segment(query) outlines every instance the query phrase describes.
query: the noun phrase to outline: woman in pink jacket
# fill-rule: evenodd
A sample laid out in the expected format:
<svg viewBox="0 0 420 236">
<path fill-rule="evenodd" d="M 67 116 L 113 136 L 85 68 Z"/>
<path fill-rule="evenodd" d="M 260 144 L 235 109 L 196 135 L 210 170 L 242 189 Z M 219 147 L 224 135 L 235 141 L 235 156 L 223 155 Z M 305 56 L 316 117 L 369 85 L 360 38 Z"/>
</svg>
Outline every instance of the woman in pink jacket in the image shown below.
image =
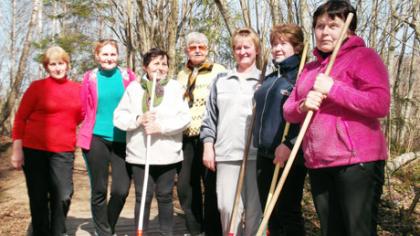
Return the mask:
<svg viewBox="0 0 420 236">
<path fill-rule="evenodd" d="M 309 169 L 312 195 L 321 224 L 322 235 L 376 235 L 377 216 L 378 206 L 384 180 L 384 161 L 387 157 L 387 151 L 385 139 L 378 119 L 388 114 L 390 103 L 390 96 L 387 69 L 377 53 L 372 49 L 366 47 L 363 39 L 355 35 L 357 21 L 355 15 L 346 34 L 346 38 L 339 52 L 330 76 L 323 75 L 346 18 L 350 12 L 356 14 L 355 10 L 347 1 L 330 1 L 320 6 L 314 13 L 313 21 L 316 43 L 314 53 L 316 60 L 306 65 L 296 86 L 290 97 L 284 106 L 284 114 L 287 121 L 294 123 L 302 123 L 307 112 L 311 110 L 315 112 L 303 141 L 303 147 L 306 165 Z"/>
<path fill-rule="evenodd" d="M 116 40 L 107 39 L 98 41 L 94 49 L 95 57 L 99 67 L 85 73 L 82 84 L 82 107 L 84 115 L 84 119 L 78 134 L 77 145 L 82 148 L 91 183 L 91 209 L 93 222 L 96 230 L 95 234 L 101 236 L 112 236 L 115 232 L 115 227 L 120 213 L 123 208 L 128 193 L 131 180 L 131 175 L 128 167 L 125 161 L 126 153 L 126 136 L 125 132 L 113 126 L 113 113 L 119 102 L 123 94 L 125 89 L 131 81 L 135 80 L 135 76 L 132 70 L 118 67 L 118 58 L 119 54 Z M 111 175 L 112 181 L 111 194 L 108 202 L 107 197 L 109 167 L 110 165 L 112 170 Z"/>
</svg>

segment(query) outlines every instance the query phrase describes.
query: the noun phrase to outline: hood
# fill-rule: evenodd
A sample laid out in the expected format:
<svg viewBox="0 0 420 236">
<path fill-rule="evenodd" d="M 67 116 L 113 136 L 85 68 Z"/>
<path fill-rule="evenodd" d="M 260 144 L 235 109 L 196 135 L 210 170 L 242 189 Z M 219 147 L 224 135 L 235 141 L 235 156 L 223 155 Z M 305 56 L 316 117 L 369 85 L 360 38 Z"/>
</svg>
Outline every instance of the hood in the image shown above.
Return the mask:
<svg viewBox="0 0 420 236">
<path fill-rule="evenodd" d="M 354 35 L 352 35 L 345 39 L 337 55 L 337 58 L 344 54 L 348 53 L 347 52 L 359 47 L 366 47 L 366 45 L 364 41 L 361 37 Z M 320 52 L 316 47 L 313 51 L 313 55 L 316 57 L 318 62 L 321 63 L 324 61 L 329 60 L 331 53 L 329 56 L 325 57 L 322 56 L 322 52 Z"/>
</svg>

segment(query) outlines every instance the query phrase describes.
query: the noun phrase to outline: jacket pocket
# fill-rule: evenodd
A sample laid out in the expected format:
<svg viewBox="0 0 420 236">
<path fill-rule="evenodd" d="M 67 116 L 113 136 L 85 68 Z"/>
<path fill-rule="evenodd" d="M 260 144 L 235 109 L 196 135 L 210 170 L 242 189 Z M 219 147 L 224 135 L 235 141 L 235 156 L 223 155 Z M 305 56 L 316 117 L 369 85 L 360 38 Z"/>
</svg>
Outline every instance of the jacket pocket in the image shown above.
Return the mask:
<svg viewBox="0 0 420 236">
<path fill-rule="evenodd" d="M 345 158 L 350 156 L 350 146 L 347 139 L 344 127 L 341 120 L 335 114 L 321 113 L 317 113 L 314 117 L 306 135 L 305 136 L 306 141 L 304 146 L 306 146 L 305 155 L 309 155 L 313 156 L 314 162 L 318 162 L 326 164 L 328 163 L 337 161 L 338 159 Z"/>
<path fill-rule="evenodd" d="M 347 122 L 345 121 L 340 117 L 338 117 L 337 120 L 336 125 L 336 129 L 338 137 L 343 143 L 344 145 L 351 154 L 353 156 L 355 156 L 354 143 L 350 135 L 349 130 L 349 126 Z"/>
</svg>

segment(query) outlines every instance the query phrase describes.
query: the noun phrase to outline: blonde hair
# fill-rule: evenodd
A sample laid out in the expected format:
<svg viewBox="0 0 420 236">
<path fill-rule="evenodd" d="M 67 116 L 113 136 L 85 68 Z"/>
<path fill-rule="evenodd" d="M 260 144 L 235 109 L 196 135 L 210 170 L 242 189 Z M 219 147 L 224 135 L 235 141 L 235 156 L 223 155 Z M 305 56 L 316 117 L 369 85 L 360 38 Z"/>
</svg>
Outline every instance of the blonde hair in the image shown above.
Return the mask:
<svg viewBox="0 0 420 236">
<path fill-rule="evenodd" d="M 119 53 L 118 44 L 116 40 L 112 39 L 101 39 L 95 43 L 94 50 L 94 55 L 98 55 L 100 50 L 105 46 L 107 45 L 111 45 L 112 46 L 116 49 L 117 53 Z"/>
<path fill-rule="evenodd" d="M 254 45 L 257 52 L 257 55 L 260 51 L 260 41 L 258 35 L 253 29 L 248 27 L 246 27 L 238 29 L 233 33 L 231 42 L 233 51 L 235 47 L 235 41 L 239 38 L 247 38 L 251 39 Z"/>
<path fill-rule="evenodd" d="M 52 46 L 48 48 L 42 56 L 42 62 L 44 69 L 48 70 L 47 67 L 50 61 L 53 60 L 62 60 L 67 64 L 67 68 L 70 68 L 70 57 L 68 53 L 62 48 L 58 46 Z"/>
</svg>

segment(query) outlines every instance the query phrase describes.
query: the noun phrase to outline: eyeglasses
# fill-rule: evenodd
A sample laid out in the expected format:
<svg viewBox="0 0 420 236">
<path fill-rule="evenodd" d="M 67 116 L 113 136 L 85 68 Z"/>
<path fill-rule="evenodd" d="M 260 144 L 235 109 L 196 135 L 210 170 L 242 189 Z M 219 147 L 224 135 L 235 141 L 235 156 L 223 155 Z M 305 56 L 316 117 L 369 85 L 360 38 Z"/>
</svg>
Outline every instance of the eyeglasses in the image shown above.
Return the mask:
<svg viewBox="0 0 420 236">
<path fill-rule="evenodd" d="M 188 46 L 188 51 L 193 52 L 197 50 L 197 49 L 202 52 L 207 50 L 207 46 L 203 45 L 192 45 Z"/>
</svg>

